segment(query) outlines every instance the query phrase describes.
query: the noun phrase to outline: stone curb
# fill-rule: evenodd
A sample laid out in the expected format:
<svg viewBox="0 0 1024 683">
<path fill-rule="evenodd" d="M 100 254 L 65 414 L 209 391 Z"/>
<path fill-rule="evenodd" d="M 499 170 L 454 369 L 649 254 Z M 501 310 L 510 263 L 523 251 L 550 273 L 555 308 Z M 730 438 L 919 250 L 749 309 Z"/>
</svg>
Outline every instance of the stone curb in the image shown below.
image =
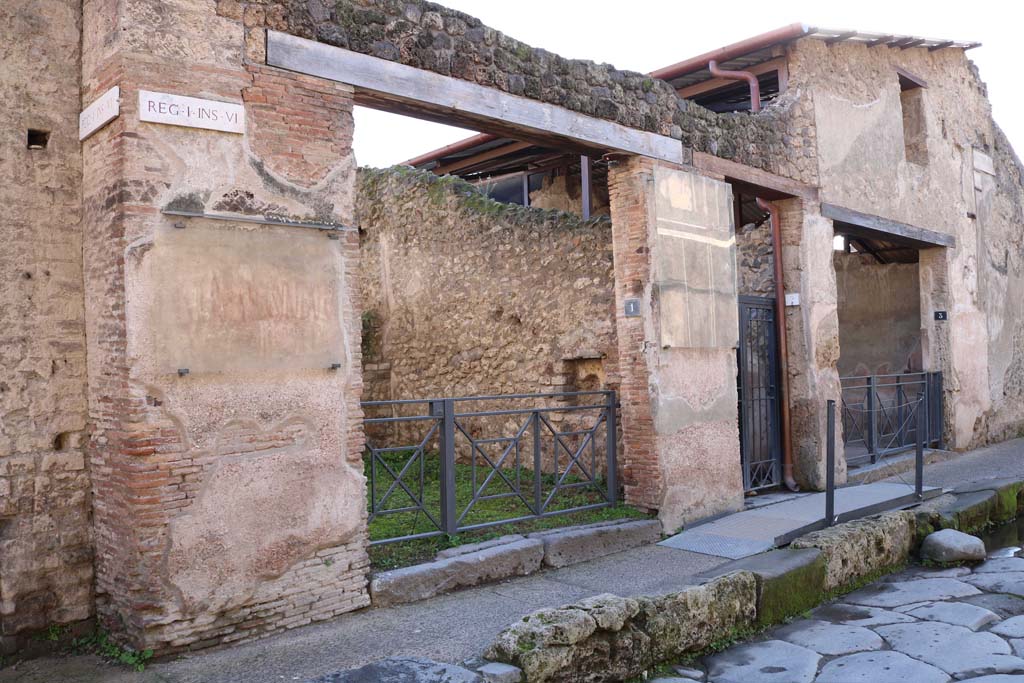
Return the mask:
<svg viewBox="0 0 1024 683">
<path fill-rule="evenodd" d="M 657 542 L 661 539 L 662 524 L 656 520 L 638 520 L 611 524 L 601 523 L 579 527 L 539 532 L 527 535 L 527 537 L 542 540 L 544 545 L 544 565 L 553 568 L 563 567 L 623 551 L 636 547 Z"/>
<path fill-rule="evenodd" d="M 434 561 L 408 567 L 376 573 L 370 581 L 371 604 L 375 607 L 386 607 L 418 601 L 456 590 L 481 584 L 534 573 L 543 566 L 562 567 L 659 541 L 661 537 L 661 524 L 656 520 L 610 520 L 586 525 L 536 532 L 525 535 L 513 534 L 483 542 L 450 548 L 437 553 Z"/>
<path fill-rule="evenodd" d="M 528 575 L 539 569 L 544 556 L 544 543 L 538 539 L 523 539 L 431 562 L 379 573 L 374 576 L 370 583 L 371 602 L 374 607 L 385 607 L 422 600 L 454 590 L 514 576 Z"/>
<path fill-rule="evenodd" d="M 1024 481 L 995 480 L 964 486 L 925 503 L 913 510 L 890 512 L 848 522 L 802 536 L 786 548 L 727 563 L 696 577 L 704 583 L 667 596 L 624 598 L 611 595 L 599 596 L 560 608 L 535 611 L 501 633 L 484 655 L 522 668 L 527 683 L 583 679 L 595 683 L 617 681 L 639 676 L 656 662 L 699 650 L 727 629 L 771 625 L 809 609 L 840 592 L 846 592 L 907 562 L 928 533 L 946 527 L 971 533 L 1012 519 L 1024 511 Z M 546 541 L 564 534 L 548 533 L 536 536 Z M 576 536 L 569 533 L 565 540 L 567 550 Z"/>
</svg>

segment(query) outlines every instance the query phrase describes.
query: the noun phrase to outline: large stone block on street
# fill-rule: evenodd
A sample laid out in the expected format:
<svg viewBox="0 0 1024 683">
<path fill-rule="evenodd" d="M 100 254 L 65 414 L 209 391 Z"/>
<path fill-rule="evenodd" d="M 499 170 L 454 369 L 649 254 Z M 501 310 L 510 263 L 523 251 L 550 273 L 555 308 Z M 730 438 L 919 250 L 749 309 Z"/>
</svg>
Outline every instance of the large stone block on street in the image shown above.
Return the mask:
<svg viewBox="0 0 1024 683">
<path fill-rule="evenodd" d="M 418 601 L 454 590 L 514 576 L 527 575 L 539 570 L 544 554 L 544 544 L 538 539 L 524 539 L 473 552 L 418 565 L 379 573 L 372 578 L 370 588 L 373 605 L 380 607 Z"/>
<path fill-rule="evenodd" d="M 487 658 L 515 665 L 522 669 L 529 683 L 552 681 L 614 681 L 627 679 L 640 673 L 652 662 L 650 638 L 631 623 L 641 610 L 637 600 L 610 595 L 600 595 L 577 604 L 554 609 L 540 610 L 529 615 L 502 632 L 485 652 Z"/>
<path fill-rule="evenodd" d="M 756 616 L 757 580 L 751 572 L 739 571 L 719 578 L 705 584 L 662 596 L 640 599 L 641 613 L 636 622 L 651 638 L 655 660 L 660 661 L 702 649 L 723 636 L 754 624 Z"/>
<path fill-rule="evenodd" d="M 941 563 L 968 561 L 980 561 L 986 558 L 986 550 L 984 544 L 979 538 L 953 529 L 943 529 L 928 535 L 923 541 L 920 552 L 923 559 Z"/>
<path fill-rule="evenodd" d="M 848 585 L 858 579 L 901 565 L 907 561 L 915 539 L 916 523 L 915 516 L 908 512 L 893 512 L 849 522 L 805 535 L 792 542 L 791 548 L 817 548 L 821 550 L 826 562 L 825 590 L 830 590 Z"/>
<path fill-rule="evenodd" d="M 724 564 L 700 576 L 719 576 L 735 571 L 748 571 L 754 574 L 757 580 L 757 622 L 764 625 L 782 622 L 786 618 L 802 613 L 818 605 L 822 598 L 826 573 L 824 556 L 818 548 L 788 549 L 774 550 Z"/>
<path fill-rule="evenodd" d="M 719 683 L 810 683 L 814 680 L 820 658 L 818 654 L 810 650 L 783 641 L 771 640 L 740 645 L 713 656 L 708 659 L 709 680 Z"/>
<path fill-rule="evenodd" d="M 544 542 L 544 565 L 551 567 L 561 567 L 598 558 L 639 546 L 657 542 L 661 537 L 662 524 L 655 520 L 639 520 L 635 521 L 608 524 L 604 523 L 562 530 L 555 530 L 530 534 L 529 538 L 538 538 Z"/>
<path fill-rule="evenodd" d="M 1011 647 L 1006 641 L 991 633 L 976 633 L 964 627 L 935 622 L 923 622 L 880 626 L 875 629 L 895 650 L 941 669 L 955 678 L 960 679 L 995 673 L 1024 673 L 1024 660 L 1011 655 Z"/>
</svg>

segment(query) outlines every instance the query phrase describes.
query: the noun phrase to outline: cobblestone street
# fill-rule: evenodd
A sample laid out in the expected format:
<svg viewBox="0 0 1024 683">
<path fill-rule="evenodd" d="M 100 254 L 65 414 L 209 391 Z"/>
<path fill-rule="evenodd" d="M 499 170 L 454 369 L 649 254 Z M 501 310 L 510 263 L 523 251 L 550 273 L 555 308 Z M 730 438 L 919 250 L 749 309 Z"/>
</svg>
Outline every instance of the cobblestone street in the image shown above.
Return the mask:
<svg viewBox="0 0 1024 683">
<path fill-rule="evenodd" d="M 655 679 L 660 683 L 706 680 L 710 683 L 883 683 L 889 681 L 929 683 L 963 680 L 1003 683 L 1024 682 L 1024 599 L 1015 596 L 1024 594 L 1024 558 L 1018 557 L 1020 548 L 1010 547 L 992 552 L 987 561 L 973 568 L 930 569 L 916 566 L 815 609 L 808 616 L 771 630 L 755 641 L 744 643 L 704 659 L 703 668 L 679 667 L 679 677 Z"/>
</svg>

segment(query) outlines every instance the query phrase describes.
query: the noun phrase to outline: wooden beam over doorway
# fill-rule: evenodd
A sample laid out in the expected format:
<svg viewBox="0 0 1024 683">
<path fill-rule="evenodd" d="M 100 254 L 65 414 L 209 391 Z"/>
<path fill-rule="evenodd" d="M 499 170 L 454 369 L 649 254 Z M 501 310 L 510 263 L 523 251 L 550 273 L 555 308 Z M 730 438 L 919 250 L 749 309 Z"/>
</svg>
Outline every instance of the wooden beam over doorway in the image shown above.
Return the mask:
<svg viewBox="0 0 1024 683">
<path fill-rule="evenodd" d="M 869 214 L 827 203 L 821 203 L 821 215 L 834 221 L 852 226 L 857 229 L 848 232 L 857 236 L 880 239 L 892 242 L 907 244 L 917 247 L 932 247 L 936 246 L 955 247 L 956 240 L 954 236 Z"/>
<path fill-rule="evenodd" d="M 758 195 L 765 199 L 776 199 L 790 197 L 796 197 L 813 202 L 818 201 L 818 191 L 815 187 L 759 169 L 701 152 L 694 151 L 693 156 L 693 166 L 698 169 L 724 178 L 728 181 L 748 186 L 744 194 Z"/>
<path fill-rule="evenodd" d="M 274 31 L 267 31 L 267 65 L 348 84 L 356 88 L 356 102 L 367 106 L 505 135 L 516 139 L 602 152 L 623 152 L 675 163 L 683 163 L 683 147 L 679 140 L 578 113 L 561 107 L 514 95 L 474 83 Z"/>
</svg>

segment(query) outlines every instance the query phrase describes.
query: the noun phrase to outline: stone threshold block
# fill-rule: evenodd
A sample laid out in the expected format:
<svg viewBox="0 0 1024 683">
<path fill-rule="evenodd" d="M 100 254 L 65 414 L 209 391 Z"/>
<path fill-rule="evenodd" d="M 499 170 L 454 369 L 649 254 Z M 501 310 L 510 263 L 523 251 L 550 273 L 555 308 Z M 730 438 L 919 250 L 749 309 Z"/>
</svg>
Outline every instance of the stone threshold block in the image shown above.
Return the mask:
<svg viewBox="0 0 1024 683">
<path fill-rule="evenodd" d="M 582 526 L 550 530 L 528 534 L 527 538 L 543 540 L 544 545 L 544 565 L 553 568 L 563 567 L 601 557 L 659 541 L 661 537 L 662 525 L 658 520 L 635 520 L 633 521 L 615 521 L 603 522 Z"/>
<path fill-rule="evenodd" d="M 375 607 L 384 607 L 419 601 L 455 590 L 511 577 L 528 575 L 538 570 L 544 557 L 544 543 L 538 539 L 528 539 L 524 538 L 478 550 L 436 560 L 430 562 L 375 574 L 370 582 L 371 604 Z"/>
<path fill-rule="evenodd" d="M 419 601 L 459 589 L 534 573 L 543 566 L 558 568 L 594 559 L 658 541 L 661 536 L 661 524 L 656 520 L 613 520 L 587 525 L 548 530 L 524 535 L 514 534 L 483 542 L 450 548 L 437 553 L 434 561 L 375 574 L 370 583 L 371 602 L 376 608 Z"/>
</svg>

